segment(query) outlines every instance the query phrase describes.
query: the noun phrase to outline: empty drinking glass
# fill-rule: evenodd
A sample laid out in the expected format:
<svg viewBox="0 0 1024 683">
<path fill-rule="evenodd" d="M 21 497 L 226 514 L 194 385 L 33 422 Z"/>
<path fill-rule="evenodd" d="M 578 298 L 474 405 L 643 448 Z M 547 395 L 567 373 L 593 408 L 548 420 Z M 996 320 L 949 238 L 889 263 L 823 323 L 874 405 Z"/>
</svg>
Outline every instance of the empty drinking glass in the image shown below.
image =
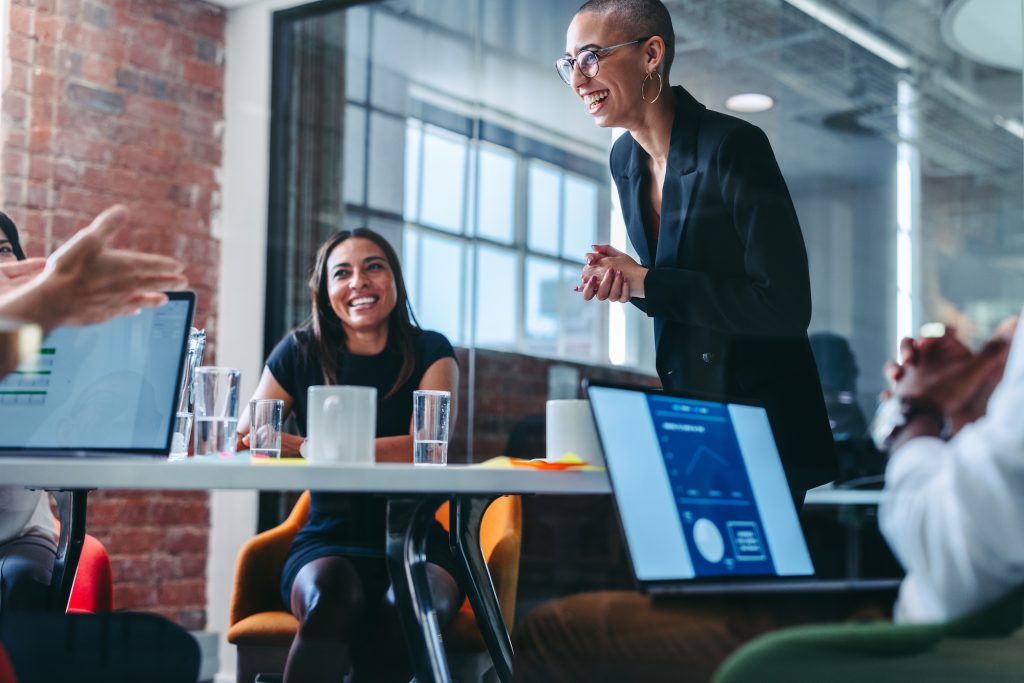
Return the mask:
<svg viewBox="0 0 1024 683">
<path fill-rule="evenodd" d="M 414 465 L 445 465 L 447 461 L 447 452 L 451 393 L 446 391 L 416 390 L 413 395 L 414 407 Z"/>
<path fill-rule="evenodd" d="M 187 344 L 186 355 L 175 418 L 175 430 L 173 434 L 169 458 L 173 460 L 186 458 L 188 454 L 188 442 L 191 437 L 191 430 L 193 419 L 193 377 L 195 369 L 201 365 L 204 352 L 206 335 L 205 330 L 198 330 L 192 327 L 190 333 Z"/>
<path fill-rule="evenodd" d="M 250 401 L 249 408 L 250 427 L 249 436 L 249 449 L 252 457 L 264 457 L 279 458 L 281 453 L 281 440 L 283 409 L 283 400 L 277 399 L 255 399 Z"/>
<path fill-rule="evenodd" d="M 196 369 L 194 379 L 194 423 L 193 427 L 194 439 L 194 451 L 195 455 L 226 454 L 235 453 L 237 440 L 236 433 L 238 414 L 240 371 L 232 368 L 203 366 Z"/>
</svg>

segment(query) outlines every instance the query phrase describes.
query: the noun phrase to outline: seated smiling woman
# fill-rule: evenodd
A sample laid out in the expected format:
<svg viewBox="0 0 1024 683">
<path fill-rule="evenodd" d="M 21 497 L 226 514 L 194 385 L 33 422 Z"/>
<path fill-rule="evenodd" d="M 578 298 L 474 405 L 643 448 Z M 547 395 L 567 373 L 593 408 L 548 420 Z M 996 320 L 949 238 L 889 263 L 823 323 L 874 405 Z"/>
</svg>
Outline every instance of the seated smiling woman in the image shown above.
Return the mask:
<svg viewBox="0 0 1024 683">
<path fill-rule="evenodd" d="M 309 321 L 287 336 L 272 352 L 253 398 L 283 399 L 286 414 L 293 411 L 301 434 L 306 430 L 308 386 L 327 384 L 372 386 L 377 388 L 376 460 L 411 463 L 413 448 L 411 432 L 412 392 L 417 389 L 452 391 L 452 421 L 455 417 L 458 370 L 451 344 L 443 335 L 418 328 L 411 310 L 397 254 L 384 238 L 367 228 L 339 232 L 320 247 L 309 285 L 312 309 Z M 301 623 L 290 651 L 284 676 L 286 682 L 340 681 L 351 668 L 354 681 L 409 681 L 412 673 L 394 607 L 384 556 L 386 509 L 383 499 L 365 495 L 312 493 L 309 521 L 294 540 L 282 574 L 282 598 Z M 428 573 L 441 627 L 450 621 L 461 602 L 446 534 L 436 522 L 428 546 Z M 281 454 L 297 456 L 302 438 L 284 435 Z M 239 427 L 242 447 L 248 447 L 248 417 L 243 415 Z"/>
</svg>

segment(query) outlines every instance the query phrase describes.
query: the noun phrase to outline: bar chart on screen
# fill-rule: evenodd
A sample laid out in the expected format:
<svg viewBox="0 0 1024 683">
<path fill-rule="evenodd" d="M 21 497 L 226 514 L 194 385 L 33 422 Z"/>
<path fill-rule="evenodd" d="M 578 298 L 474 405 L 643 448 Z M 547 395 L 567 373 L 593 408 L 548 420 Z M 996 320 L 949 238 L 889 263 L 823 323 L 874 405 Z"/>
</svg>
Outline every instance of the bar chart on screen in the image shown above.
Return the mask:
<svg viewBox="0 0 1024 683">
<path fill-rule="evenodd" d="M 31 361 L 20 366 L 7 376 L 0 380 L 0 404 L 7 405 L 45 405 L 51 378 L 53 362 L 56 350 L 48 347 L 40 350 L 39 354 Z"/>
</svg>

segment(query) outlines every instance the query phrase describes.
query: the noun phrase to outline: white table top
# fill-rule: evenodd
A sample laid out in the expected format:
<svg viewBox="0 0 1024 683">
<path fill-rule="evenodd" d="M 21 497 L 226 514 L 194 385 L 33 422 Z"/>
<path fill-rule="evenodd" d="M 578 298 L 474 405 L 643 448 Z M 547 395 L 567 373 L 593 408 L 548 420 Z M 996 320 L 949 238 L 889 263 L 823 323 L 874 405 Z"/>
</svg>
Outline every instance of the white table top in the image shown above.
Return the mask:
<svg viewBox="0 0 1024 683">
<path fill-rule="evenodd" d="M 244 453 L 233 457 L 214 456 L 174 461 L 143 457 L 112 458 L 18 457 L 0 457 L 0 484 L 46 488 L 207 490 L 212 489 L 301 490 L 313 488 L 319 491 L 350 492 L 469 494 L 608 494 L 610 490 L 606 473 L 598 471 L 545 471 L 528 468 L 501 469 L 451 464 L 444 467 L 414 466 L 410 464 L 351 464 L 311 465 L 300 459 L 253 463 Z"/>
<path fill-rule="evenodd" d="M 173 462 L 144 456 L 119 458 L 0 457 L 0 484 L 47 488 L 208 490 L 216 489 L 277 490 L 301 490 L 312 488 L 323 491 L 347 492 L 467 494 L 553 494 L 576 495 L 612 493 L 607 474 L 600 471 L 549 471 L 520 467 L 510 469 L 460 465 L 440 467 L 418 467 L 407 464 L 350 464 L 312 465 L 298 459 L 253 463 L 245 453 L 230 457 L 202 457 Z M 827 485 L 809 491 L 805 501 L 806 506 L 877 505 L 882 498 L 882 491 L 837 489 Z"/>
</svg>

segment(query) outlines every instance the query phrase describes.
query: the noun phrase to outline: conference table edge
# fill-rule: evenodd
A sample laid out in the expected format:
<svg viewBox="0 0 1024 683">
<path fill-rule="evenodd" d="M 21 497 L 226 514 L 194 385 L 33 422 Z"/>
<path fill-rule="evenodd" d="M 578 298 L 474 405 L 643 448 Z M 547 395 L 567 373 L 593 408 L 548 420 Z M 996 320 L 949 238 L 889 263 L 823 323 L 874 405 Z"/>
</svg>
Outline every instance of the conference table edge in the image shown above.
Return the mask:
<svg viewBox="0 0 1024 683">
<path fill-rule="evenodd" d="M 378 464 L 372 465 L 250 464 L 226 460 L 222 462 L 192 459 L 172 462 L 158 459 L 44 458 L 0 457 L 0 484 L 53 489 L 283 490 L 302 490 L 310 488 L 338 493 L 435 494 L 525 494 L 606 495 L 611 491 L 606 473 L 599 471 L 544 471 L 527 468 L 503 469 L 461 465 L 438 467 L 420 467 L 402 464 Z"/>
<path fill-rule="evenodd" d="M 55 489 L 271 490 L 304 490 L 309 488 L 340 493 L 435 494 L 465 495 L 480 494 L 606 495 L 612 493 L 607 473 L 603 471 L 550 471 L 527 468 L 493 468 L 467 465 L 415 466 L 408 464 L 343 464 L 315 465 L 302 462 L 254 464 L 236 459 L 203 458 L 174 461 L 150 458 L 0 457 L 0 485 Z M 844 505 L 875 506 L 881 502 L 885 491 L 846 489 L 827 485 L 808 491 L 804 507 Z"/>
</svg>

